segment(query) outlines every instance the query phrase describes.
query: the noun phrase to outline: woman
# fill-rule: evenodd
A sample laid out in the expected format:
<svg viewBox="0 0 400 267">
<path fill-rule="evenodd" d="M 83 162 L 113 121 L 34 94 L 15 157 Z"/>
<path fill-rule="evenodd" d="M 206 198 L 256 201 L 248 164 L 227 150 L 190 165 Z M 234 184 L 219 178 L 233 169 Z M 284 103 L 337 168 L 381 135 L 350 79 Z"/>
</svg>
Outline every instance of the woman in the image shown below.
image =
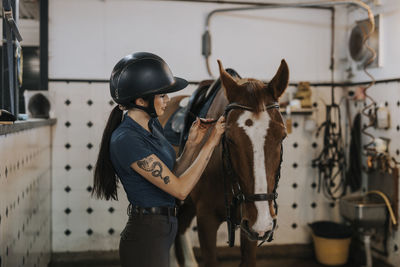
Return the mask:
<svg viewBox="0 0 400 267">
<path fill-rule="evenodd" d="M 155 266 L 160 267 L 169 265 L 169 250 L 175 238 L 177 226 L 175 198 L 182 200 L 186 198 L 199 179 L 209 160 L 214 149 L 219 142 L 225 128 L 224 117 L 219 118 L 208 138 L 200 150 L 199 145 L 208 130 L 210 124 L 204 124 L 198 118 L 192 125 L 186 145 L 180 158 L 176 160 L 174 149 L 164 137 L 163 129 L 159 122 L 157 117 L 163 114 L 169 100 L 168 93 L 177 91 L 187 87 L 187 81 L 173 76 L 168 66 L 163 59 L 153 54 L 141 52 L 127 56 L 118 62 L 113 70 L 110 81 L 110 88 L 111 96 L 118 105 L 112 111 L 104 131 L 98 158 L 95 169 L 93 193 L 100 198 L 111 199 L 117 199 L 117 185 L 119 177 L 130 203 L 128 210 L 129 219 L 125 228 L 121 234 L 119 253 L 122 267 L 129 266 Z M 123 117 L 123 109 L 127 111 Z M 193 160 L 195 153 L 197 157 Z"/>
</svg>

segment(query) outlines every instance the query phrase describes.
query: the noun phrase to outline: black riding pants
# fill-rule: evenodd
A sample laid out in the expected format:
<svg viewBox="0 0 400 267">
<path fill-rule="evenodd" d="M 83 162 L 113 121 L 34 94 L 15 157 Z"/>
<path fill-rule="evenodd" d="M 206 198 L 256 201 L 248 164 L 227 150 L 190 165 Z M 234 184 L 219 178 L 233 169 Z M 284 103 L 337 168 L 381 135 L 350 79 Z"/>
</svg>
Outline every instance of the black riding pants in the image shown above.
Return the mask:
<svg viewBox="0 0 400 267">
<path fill-rule="evenodd" d="M 172 244 L 174 242 L 177 231 L 177 218 L 173 216 L 157 215 L 150 214 L 146 215 L 131 214 L 124 230 L 122 230 L 119 248 L 121 267 L 169 267 L 169 251 Z"/>
</svg>

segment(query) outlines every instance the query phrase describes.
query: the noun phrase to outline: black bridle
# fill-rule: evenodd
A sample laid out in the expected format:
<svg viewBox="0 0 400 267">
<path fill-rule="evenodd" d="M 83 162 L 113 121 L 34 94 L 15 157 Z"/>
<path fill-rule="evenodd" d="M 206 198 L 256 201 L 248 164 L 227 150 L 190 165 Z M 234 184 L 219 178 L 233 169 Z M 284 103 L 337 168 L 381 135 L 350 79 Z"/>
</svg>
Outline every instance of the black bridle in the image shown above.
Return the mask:
<svg viewBox="0 0 400 267">
<path fill-rule="evenodd" d="M 236 174 L 232 166 L 231 156 L 228 148 L 225 132 L 222 138 L 222 155 L 224 174 L 224 192 L 226 212 L 227 213 L 226 218 L 228 229 L 228 243 L 230 247 L 234 247 L 235 235 L 235 230 L 240 227 L 247 235 L 250 240 L 257 241 L 262 241 L 259 246 L 263 244 L 266 241 L 271 242 L 273 239 L 273 233 L 276 228 L 276 218 L 273 219 L 273 227 L 262 236 L 260 236 L 249 228 L 248 221 L 243 220 L 242 208 L 242 204 L 246 202 L 267 201 L 273 201 L 276 215 L 278 211 L 276 200 L 278 196 L 276 191 L 280 176 L 280 171 L 283 151 L 281 142 L 281 153 L 279 166 L 275 176 L 275 185 L 272 193 L 268 193 L 245 195 L 240 186 L 237 173 Z M 224 116 L 226 119 L 230 111 L 234 109 L 253 111 L 252 108 L 236 103 L 230 103 L 225 108 Z M 228 182 L 225 176 L 230 177 L 231 184 L 232 198 L 230 204 L 229 201 Z M 266 106 L 265 111 L 276 107 L 279 111 L 279 104 L 276 102 Z M 240 218 L 237 218 L 237 212 L 239 208 L 240 214 Z"/>
</svg>

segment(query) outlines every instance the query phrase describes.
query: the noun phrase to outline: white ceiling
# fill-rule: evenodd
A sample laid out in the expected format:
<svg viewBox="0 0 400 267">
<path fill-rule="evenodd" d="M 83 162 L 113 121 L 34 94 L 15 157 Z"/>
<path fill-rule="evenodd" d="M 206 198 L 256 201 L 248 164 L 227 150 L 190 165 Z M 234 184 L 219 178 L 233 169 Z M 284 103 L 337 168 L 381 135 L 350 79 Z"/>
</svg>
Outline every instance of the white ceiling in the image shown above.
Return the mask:
<svg viewBox="0 0 400 267">
<path fill-rule="evenodd" d="M 39 20 L 39 4 L 40 0 L 19 0 L 19 13 L 20 13 L 19 17 L 24 19 L 28 19 Z M 215 2 L 238 2 L 242 3 L 246 2 L 253 3 L 282 3 L 286 4 L 290 3 L 294 3 L 317 2 L 323 2 L 328 0 L 224 0 L 219 1 L 217 0 L 212 1 Z M 377 0 L 363 0 L 363 2 L 370 3 L 375 1 Z M 199 2 L 206 2 L 210 0 L 208 0 L 196 0 Z M 2 8 L 2 1 L 0 1 L 0 8 Z M 0 15 L 1 17 L 1 12 Z"/>
</svg>

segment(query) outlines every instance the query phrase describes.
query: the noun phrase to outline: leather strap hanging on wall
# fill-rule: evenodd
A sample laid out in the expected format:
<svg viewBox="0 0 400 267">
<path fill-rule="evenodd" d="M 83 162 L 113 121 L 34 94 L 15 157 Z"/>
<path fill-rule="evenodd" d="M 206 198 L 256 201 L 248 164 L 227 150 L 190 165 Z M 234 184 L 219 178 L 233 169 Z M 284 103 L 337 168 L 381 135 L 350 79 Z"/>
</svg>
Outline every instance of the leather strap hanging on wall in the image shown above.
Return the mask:
<svg viewBox="0 0 400 267">
<path fill-rule="evenodd" d="M 13 11 L 9 0 L 2 0 L 3 8 L 3 15 L 5 23 L 5 27 L 7 44 L 7 59 L 8 57 L 7 67 L 9 75 L 9 84 L 11 107 L 11 111 L 14 115 L 18 113 L 16 106 L 16 99 L 15 101 L 16 91 L 15 84 L 16 80 L 14 71 L 15 65 L 14 56 L 13 58 L 14 52 L 14 48 L 13 41 L 15 41 L 15 37 L 19 41 L 23 41 L 15 21 L 13 17 Z"/>
</svg>

